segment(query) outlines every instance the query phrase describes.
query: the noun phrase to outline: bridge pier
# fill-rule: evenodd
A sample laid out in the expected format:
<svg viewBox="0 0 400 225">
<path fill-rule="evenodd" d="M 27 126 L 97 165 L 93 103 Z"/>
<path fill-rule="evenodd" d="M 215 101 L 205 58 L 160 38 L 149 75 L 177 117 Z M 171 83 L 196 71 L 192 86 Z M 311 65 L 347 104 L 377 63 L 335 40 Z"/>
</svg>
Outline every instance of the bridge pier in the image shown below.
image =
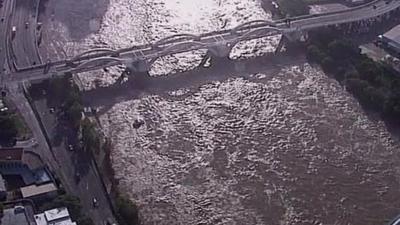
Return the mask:
<svg viewBox="0 0 400 225">
<path fill-rule="evenodd" d="M 224 65 L 228 63 L 229 61 L 229 55 L 231 51 L 232 48 L 231 45 L 224 43 L 224 44 L 210 48 L 208 51 L 206 56 L 202 63 L 207 61 L 209 58 L 211 61 L 211 66 L 215 66 Z"/>
<path fill-rule="evenodd" d="M 138 60 L 140 61 L 133 62 L 127 65 L 126 71 L 124 72 L 127 76 L 128 77 L 128 81 L 133 83 L 136 87 L 140 88 L 145 86 L 150 77 L 149 71 L 151 66 L 149 62 L 146 60 Z M 124 75 L 125 74 L 121 75 L 124 76 Z"/>
</svg>

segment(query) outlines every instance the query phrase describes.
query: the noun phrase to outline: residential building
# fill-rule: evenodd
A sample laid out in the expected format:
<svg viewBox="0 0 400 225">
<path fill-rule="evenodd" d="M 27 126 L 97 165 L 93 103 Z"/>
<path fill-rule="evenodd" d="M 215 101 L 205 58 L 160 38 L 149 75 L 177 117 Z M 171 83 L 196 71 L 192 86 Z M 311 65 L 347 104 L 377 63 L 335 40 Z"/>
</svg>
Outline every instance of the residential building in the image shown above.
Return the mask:
<svg viewBox="0 0 400 225">
<path fill-rule="evenodd" d="M 22 206 L 15 206 L 14 208 L 6 209 L 5 208 L 3 212 L 3 216 L 1 219 L 1 225 L 32 225 L 34 224 L 30 223 L 26 214 L 25 208 Z"/>
<path fill-rule="evenodd" d="M 59 208 L 48 210 L 43 213 L 39 214 L 36 214 L 34 217 L 37 225 L 77 225 L 76 222 L 73 222 L 70 217 L 68 210 L 66 207 L 62 207 L 64 208 Z"/>
</svg>

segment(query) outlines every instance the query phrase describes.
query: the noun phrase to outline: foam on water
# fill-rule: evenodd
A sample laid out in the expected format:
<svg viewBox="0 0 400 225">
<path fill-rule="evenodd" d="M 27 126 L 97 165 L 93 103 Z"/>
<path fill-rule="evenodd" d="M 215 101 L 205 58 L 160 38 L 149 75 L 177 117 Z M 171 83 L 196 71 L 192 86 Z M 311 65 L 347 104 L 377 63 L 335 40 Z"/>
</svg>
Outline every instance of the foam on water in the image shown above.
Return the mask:
<svg viewBox="0 0 400 225">
<path fill-rule="evenodd" d="M 296 66 L 283 70 L 273 78 L 264 74 L 258 74 L 258 79 L 251 81 L 240 78 L 204 85 L 188 97 L 164 96 L 155 95 L 121 103 L 111 109 L 101 120 L 114 141 L 116 151 L 113 155 L 113 162 L 122 186 L 141 206 L 144 224 L 310 224 L 333 224 L 330 220 L 340 224 L 350 220 L 354 224 L 367 224 L 371 218 L 383 219 L 387 212 L 374 207 L 398 194 L 389 190 L 397 187 L 397 167 L 391 167 L 394 146 L 383 124 L 372 122 L 365 117 L 357 104 L 336 82 L 329 79 L 321 72 L 304 64 L 302 69 Z M 131 122 L 138 117 L 144 118 L 146 124 L 137 130 L 132 127 Z M 352 208 L 352 218 L 346 218 L 348 206 Z M 380 195 L 377 191 L 383 187 L 385 195 Z M 367 210 L 373 210 L 374 215 L 368 215 Z"/>
<path fill-rule="evenodd" d="M 394 216 L 399 205 L 393 199 L 399 199 L 399 176 L 398 157 L 394 150 L 398 147 L 391 139 L 383 124 L 369 120 L 353 98 L 339 85 L 317 69 L 304 64 L 285 67 L 279 72 L 263 71 L 250 75 L 218 82 L 211 82 L 198 88 L 179 89 L 158 95 L 144 95 L 136 99 L 118 103 L 100 117 L 105 133 L 113 140 L 112 162 L 122 188 L 139 204 L 143 225 L 158 224 L 272 224 L 290 225 L 295 224 L 382 224 L 385 220 Z M 110 4 L 97 33 L 90 35 L 76 44 L 68 44 L 76 51 L 95 46 L 123 47 L 151 42 L 175 33 L 198 33 L 232 27 L 246 21 L 269 18 L 262 10 L 258 1 L 250 0 L 110 0 Z M 163 57 L 156 62 L 151 71 L 152 75 L 156 75 L 185 70 L 199 63 L 203 50 L 188 53 Z M 279 37 L 271 37 L 238 44 L 231 54 L 231 58 L 253 57 L 273 50 Z M 107 73 L 101 71 L 80 76 L 88 88 L 113 82 L 124 68 L 113 68 Z M 145 124 L 136 130 L 132 123 L 138 118 L 144 119 Z M 89 24 L 92 29 L 98 29 L 97 19 Z"/>
</svg>

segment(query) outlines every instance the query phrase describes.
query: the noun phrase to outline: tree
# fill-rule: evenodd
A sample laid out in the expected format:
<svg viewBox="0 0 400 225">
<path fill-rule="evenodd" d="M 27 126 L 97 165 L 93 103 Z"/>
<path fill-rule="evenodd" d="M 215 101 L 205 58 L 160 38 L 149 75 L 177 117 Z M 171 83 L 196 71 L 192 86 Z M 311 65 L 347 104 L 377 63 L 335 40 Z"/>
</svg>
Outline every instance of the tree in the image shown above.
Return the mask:
<svg viewBox="0 0 400 225">
<path fill-rule="evenodd" d="M 116 204 L 118 216 L 118 221 L 120 225 L 138 225 L 139 223 L 138 209 L 136 205 L 131 201 L 127 198 L 129 197 L 119 195 L 116 200 Z"/>
<path fill-rule="evenodd" d="M 82 117 L 83 107 L 79 102 L 73 102 L 72 105 L 71 105 L 65 110 L 66 116 L 75 128 L 79 127 L 80 123 Z"/>
<path fill-rule="evenodd" d="M 345 40 L 341 39 L 336 39 L 329 43 L 327 47 L 328 47 L 328 52 L 331 57 L 336 60 L 344 61 L 349 60 L 349 59 L 358 57 L 359 53 L 360 52 L 358 47 L 353 45 L 350 41 Z"/>
<path fill-rule="evenodd" d="M 10 142 L 14 141 L 18 134 L 18 129 L 16 119 L 14 116 L 9 113 L 5 113 L 0 115 L 0 141 L 3 142 Z"/>
<path fill-rule="evenodd" d="M 3 203 L 0 203 L 0 220 L 4 215 L 4 207 Z"/>
<path fill-rule="evenodd" d="M 372 60 L 368 58 L 364 58 L 361 62 L 356 65 L 356 68 L 359 73 L 361 78 L 368 81 L 369 82 L 374 82 L 378 76 L 379 77 L 382 73 L 382 71 L 380 67 Z"/>
<path fill-rule="evenodd" d="M 289 17 L 298 16 L 302 15 L 309 14 L 309 8 L 307 4 L 304 0 L 279 0 L 278 2 L 280 9 L 282 13 L 283 14 Z"/>
<path fill-rule="evenodd" d="M 61 101 L 66 98 L 67 91 L 69 84 L 67 79 L 63 77 L 57 77 L 49 80 L 48 84 L 48 88 L 49 96 L 51 96 L 53 98 L 59 100 L 57 101 Z"/>
<path fill-rule="evenodd" d="M 332 72 L 334 71 L 336 67 L 335 62 L 330 56 L 327 56 L 323 58 L 321 62 L 321 65 L 324 70 L 328 72 Z"/>
<path fill-rule="evenodd" d="M 307 48 L 307 55 L 308 59 L 313 61 L 316 62 L 320 63 L 325 56 L 325 54 L 315 45 L 309 45 Z"/>
<path fill-rule="evenodd" d="M 86 216 L 82 216 L 84 217 L 78 219 L 77 221 L 76 219 L 77 224 L 82 225 L 95 225 L 92 219 Z"/>
</svg>

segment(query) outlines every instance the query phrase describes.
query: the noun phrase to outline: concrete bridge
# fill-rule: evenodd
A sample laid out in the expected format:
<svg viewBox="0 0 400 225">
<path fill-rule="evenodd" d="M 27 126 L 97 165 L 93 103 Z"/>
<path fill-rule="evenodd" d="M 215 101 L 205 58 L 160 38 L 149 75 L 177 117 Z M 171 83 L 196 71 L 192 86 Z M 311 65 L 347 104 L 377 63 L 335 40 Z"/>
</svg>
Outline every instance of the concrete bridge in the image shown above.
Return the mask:
<svg viewBox="0 0 400 225">
<path fill-rule="evenodd" d="M 276 50 L 278 53 L 287 42 L 298 41 L 307 36 L 308 31 L 324 27 L 347 25 L 361 26 L 372 21 L 379 20 L 389 16 L 394 13 L 398 13 L 400 8 L 400 0 L 375 0 L 371 2 L 357 7 L 344 10 L 343 11 L 296 17 L 283 20 L 273 21 L 260 20 L 252 21 L 242 24 L 232 29 L 224 30 L 197 35 L 191 34 L 179 34 L 170 36 L 157 41 L 154 43 L 116 50 L 105 48 L 97 48 L 88 51 L 66 60 L 56 61 L 30 67 L 20 69 L 8 77 L 9 81 L 14 82 L 38 80 L 45 79 L 55 76 L 61 76 L 67 73 L 77 73 L 94 70 L 117 65 L 125 65 L 134 73 L 148 73 L 152 64 L 159 58 L 164 56 L 196 50 L 203 49 L 207 50 L 207 56 L 216 61 L 227 58 L 235 45 L 239 42 L 259 38 L 276 35 L 281 35 L 281 40 Z"/>
</svg>

